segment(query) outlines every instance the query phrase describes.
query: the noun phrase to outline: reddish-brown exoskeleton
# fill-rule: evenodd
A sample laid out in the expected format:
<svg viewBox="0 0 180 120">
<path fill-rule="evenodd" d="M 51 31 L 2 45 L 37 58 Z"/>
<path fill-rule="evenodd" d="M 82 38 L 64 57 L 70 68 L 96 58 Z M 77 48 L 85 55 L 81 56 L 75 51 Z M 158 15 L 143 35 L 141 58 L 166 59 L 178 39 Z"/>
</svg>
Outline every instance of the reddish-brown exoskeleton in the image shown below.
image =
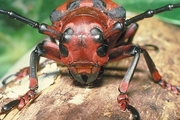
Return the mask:
<svg viewBox="0 0 180 120">
<path fill-rule="evenodd" d="M 38 66 L 40 57 L 44 57 L 66 65 L 68 68 L 69 74 L 72 79 L 77 81 L 83 84 L 89 84 L 98 79 L 100 79 L 103 73 L 103 66 L 108 62 L 116 61 L 124 59 L 130 57 L 134 58 L 123 79 L 121 84 L 119 86 L 119 90 L 120 94 L 117 98 L 118 104 L 121 110 L 130 110 L 134 116 L 134 119 L 140 119 L 139 114 L 136 109 L 129 104 L 127 93 L 128 87 L 131 80 L 139 59 L 141 53 L 143 53 L 147 64 L 153 79 L 156 83 L 163 87 L 166 87 L 177 94 L 180 90 L 180 88 L 169 84 L 162 79 L 152 60 L 147 52 L 144 48 L 132 44 L 133 38 L 138 28 L 136 22 L 145 18 L 151 17 L 155 14 L 170 10 L 180 7 L 180 3 L 176 4 L 171 4 L 158 8 L 154 10 L 148 10 L 145 12 L 136 16 L 126 20 L 126 12 L 124 8 L 115 3 L 110 0 L 69 0 L 69 1 L 60 6 L 53 11 L 50 17 L 53 25 L 41 24 L 19 15 L 17 13 L 0 9 L 0 14 L 7 15 L 31 26 L 36 29 L 38 29 L 40 33 L 45 34 L 53 38 L 52 41 L 44 41 L 37 45 L 36 49 L 31 53 L 30 62 L 30 70 L 28 71 L 30 83 L 29 84 L 29 91 L 23 96 L 16 100 L 9 103 L 2 108 L 2 112 L 6 112 L 10 110 L 14 106 L 18 105 L 18 109 L 22 109 L 29 100 L 34 98 L 36 89 L 38 88 L 37 67 Z M 59 42 L 55 43 L 57 39 Z"/>
</svg>

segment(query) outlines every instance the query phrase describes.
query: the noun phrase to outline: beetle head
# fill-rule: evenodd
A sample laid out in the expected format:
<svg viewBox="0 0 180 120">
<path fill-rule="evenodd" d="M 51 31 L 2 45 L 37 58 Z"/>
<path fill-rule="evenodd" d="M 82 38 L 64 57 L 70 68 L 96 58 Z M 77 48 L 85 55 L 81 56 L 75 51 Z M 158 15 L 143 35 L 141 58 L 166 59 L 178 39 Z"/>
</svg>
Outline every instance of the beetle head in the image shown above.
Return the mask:
<svg viewBox="0 0 180 120">
<path fill-rule="evenodd" d="M 69 72 L 72 77 L 73 78 L 81 83 L 86 84 L 88 84 L 94 81 L 98 77 L 100 69 L 108 60 L 108 56 L 107 52 L 108 50 L 108 46 L 106 41 L 103 37 L 103 29 L 101 23 L 95 18 L 88 16 L 77 16 L 70 20 L 64 25 L 63 29 L 63 33 L 60 39 L 59 47 L 60 49 L 61 56 L 61 60 L 64 64 L 68 66 Z"/>
</svg>

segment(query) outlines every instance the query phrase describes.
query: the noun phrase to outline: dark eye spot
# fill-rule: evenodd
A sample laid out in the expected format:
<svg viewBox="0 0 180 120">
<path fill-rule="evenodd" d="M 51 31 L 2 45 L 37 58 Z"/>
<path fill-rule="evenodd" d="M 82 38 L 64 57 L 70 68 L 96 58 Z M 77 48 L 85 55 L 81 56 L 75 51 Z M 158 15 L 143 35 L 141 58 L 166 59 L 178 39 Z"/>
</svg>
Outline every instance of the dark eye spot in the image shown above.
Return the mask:
<svg viewBox="0 0 180 120">
<path fill-rule="evenodd" d="M 105 10 L 106 6 L 106 3 L 102 0 L 92 0 L 93 4 L 93 6 L 101 10 Z"/>
<path fill-rule="evenodd" d="M 70 11 L 76 8 L 78 8 L 81 1 L 79 0 L 75 0 L 71 2 L 67 5 L 67 10 L 71 10 Z"/>
<path fill-rule="evenodd" d="M 107 52 L 108 46 L 107 44 L 104 44 L 100 46 L 97 50 L 98 51 L 96 51 L 98 56 L 103 57 L 105 56 Z"/>
<path fill-rule="evenodd" d="M 74 31 L 70 28 L 69 28 L 65 30 L 60 40 L 60 43 L 62 43 L 70 41 L 72 36 L 74 33 Z"/>
<path fill-rule="evenodd" d="M 111 10 L 107 11 L 107 15 L 111 18 L 113 19 L 116 18 L 124 18 L 124 20 L 126 16 L 126 12 L 125 9 L 122 7 L 120 6 Z"/>
<path fill-rule="evenodd" d="M 68 50 L 64 45 L 60 44 L 59 46 L 60 52 L 63 57 L 67 57 L 68 55 Z"/>
<path fill-rule="evenodd" d="M 50 19 L 53 23 L 54 22 L 61 20 L 64 16 L 65 14 L 60 11 L 56 10 L 55 9 L 52 13 L 51 12 Z"/>
<path fill-rule="evenodd" d="M 93 30 L 92 28 L 90 32 L 95 42 L 102 43 L 103 43 L 103 36 L 101 31 L 97 28 L 93 28 Z"/>
</svg>

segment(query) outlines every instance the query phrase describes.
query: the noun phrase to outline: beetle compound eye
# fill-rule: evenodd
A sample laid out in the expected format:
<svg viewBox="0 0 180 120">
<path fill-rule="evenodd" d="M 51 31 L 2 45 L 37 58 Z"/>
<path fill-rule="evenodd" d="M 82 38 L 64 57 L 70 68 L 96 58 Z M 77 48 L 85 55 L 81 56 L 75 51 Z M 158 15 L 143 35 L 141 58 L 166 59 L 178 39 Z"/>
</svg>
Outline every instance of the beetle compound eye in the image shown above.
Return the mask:
<svg viewBox="0 0 180 120">
<path fill-rule="evenodd" d="M 60 43 L 71 41 L 70 40 L 74 32 L 71 28 L 69 28 L 65 30 L 60 41 Z"/>
<path fill-rule="evenodd" d="M 97 50 L 97 55 L 101 57 L 104 57 L 105 56 L 107 52 L 108 46 L 107 44 L 104 44 L 100 46 Z"/>
<path fill-rule="evenodd" d="M 73 36 L 74 31 L 70 28 L 68 28 L 64 33 L 64 38 L 67 40 L 71 39 L 72 34 Z"/>
<path fill-rule="evenodd" d="M 102 45 L 96 50 L 98 51 L 96 51 L 98 56 L 103 57 L 105 56 L 107 52 L 108 46 L 106 43 L 107 42 L 103 39 L 103 35 L 101 31 L 101 30 L 96 27 L 96 28 L 91 29 L 91 31 L 90 32 L 95 42 L 102 43 Z"/>
<path fill-rule="evenodd" d="M 97 28 L 93 28 L 93 30 L 92 28 L 90 32 L 95 42 L 102 43 L 103 43 L 103 41 L 102 32 Z"/>
<path fill-rule="evenodd" d="M 60 44 L 59 46 L 60 52 L 63 57 L 67 57 L 68 55 L 68 50 L 64 45 Z"/>
</svg>

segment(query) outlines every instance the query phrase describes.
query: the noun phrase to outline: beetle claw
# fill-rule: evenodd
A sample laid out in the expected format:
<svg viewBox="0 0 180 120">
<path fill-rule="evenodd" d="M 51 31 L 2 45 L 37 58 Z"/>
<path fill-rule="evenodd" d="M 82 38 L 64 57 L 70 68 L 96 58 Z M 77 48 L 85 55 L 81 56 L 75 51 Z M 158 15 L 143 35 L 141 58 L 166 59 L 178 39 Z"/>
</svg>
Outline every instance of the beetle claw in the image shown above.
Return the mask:
<svg viewBox="0 0 180 120">
<path fill-rule="evenodd" d="M 35 91 L 31 90 L 29 90 L 26 94 L 19 98 L 20 99 L 14 100 L 12 101 L 3 106 L 1 110 L 1 114 L 7 113 L 11 111 L 12 109 L 16 107 L 20 110 L 27 104 L 30 100 L 35 98 Z"/>
<path fill-rule="evenodd" d="M 126 110 L 128 103 L 129 105 L 129 100 L 127 95 L 125 94 L 119 94 L 119 96 L 117 98 L 118 104 L 121 110 L 124 111 Z"/>
<path fill-rule="evenodd" d="M 16 76 L 16 74 L 12 74 L 8 76 L 2 80 L 2 83 L 4 87 L 7 83 L 7 80 L 10 78 L 14 76 Z"/>
<path fill-rule="evenodd" d="M 133 116 L 133 120 L 140 120 L 140 116 L 138 111 L 132 106 L 131 105 L 127 105 L 127 109 L 131 112 Z"/>
<path fill-rule="evenodd" d="M 35 98 L 35 91 L 33 90 L 29 90 L 24 96 L 20 97 L 20 101 L 17 108 L 20 110 L 27 104 L 30 100 Z"/>
<path fill-rule="evenodd" d="M 19 80 L 27 76 L 28 74 L 29 76 L 29 67 L 26 67 L 22 69 L 18 72 L 14 74 L 12 74 L 3 79 L 2 82 L 3 85 L 6 85 L 8 80 L 10 79 L 8 78 L 15 77 L 14 80 Z"/>
<path fill-rule="evenodd" d="M 140 116 L 139 113 L 133 106 L 129 105 L 129 100 L 127 95 L 125 94 L 119 94 L 119 96 L 117 98 L 118 104 L 121 110 L 124 111 L 127 109 L 131 112 L 133 116 L 133 120 L 140 120 Z"/>
<path fill-rule="evenodd" d="M 2 107 L 1 112 L 1 114 L 7 113 L 13 109 L 13 108 L 17 107 L 20 102 L 20 100 L 14 100 L 10 102 Z"/>
</svg>

